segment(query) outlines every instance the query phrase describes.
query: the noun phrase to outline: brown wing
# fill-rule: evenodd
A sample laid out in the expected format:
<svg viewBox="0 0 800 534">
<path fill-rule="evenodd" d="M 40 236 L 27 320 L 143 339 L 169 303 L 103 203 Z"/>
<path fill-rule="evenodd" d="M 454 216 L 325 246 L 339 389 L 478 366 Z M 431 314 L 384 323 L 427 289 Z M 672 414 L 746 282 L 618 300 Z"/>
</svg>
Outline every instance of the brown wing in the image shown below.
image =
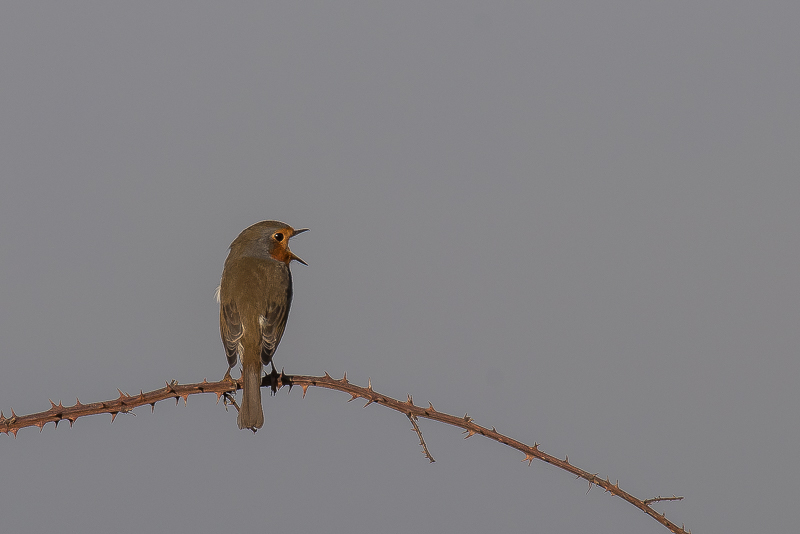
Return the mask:
<svg viewBox="0 0 800 534">
<path fill-rule="evenodd" d="M 227 358 L 228 364 L 231 368 L 235 366 L 239 357 L 241 339 L 244 331 L 239 312 L 234 302 L 229 302 L 220 305 L 220 331 Z"/>
<path fill-rule="evenodd" d="M 265 365 L 270 363 L 283 334 L 288 316 L 292 297 L 291 275 L 287 267 L 285 271 L 288 275 L 288 284 L 284 284 L 287 292 L 283 295 L 275 294 L 267 301 L 267 309 L 262 317 L 259 318 L 261 334 L 261 361 Z"/>
</svg>

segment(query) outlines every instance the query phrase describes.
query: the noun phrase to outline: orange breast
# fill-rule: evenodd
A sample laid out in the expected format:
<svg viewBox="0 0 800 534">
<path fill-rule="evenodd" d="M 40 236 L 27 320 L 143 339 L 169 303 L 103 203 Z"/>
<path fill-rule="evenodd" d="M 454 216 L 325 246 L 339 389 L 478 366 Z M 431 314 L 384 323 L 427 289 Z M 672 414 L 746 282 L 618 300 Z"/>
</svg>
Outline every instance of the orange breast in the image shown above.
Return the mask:
<svg viewBox="0 0 800 534">
<path fill-rule="evenodd" d="M 273 249 L 270 253 L 270 255 L 273 259 L 289 264 L 292 258 L 288 248 L 289 247 L 278 245 L 273 247 Z"/>
</svg>

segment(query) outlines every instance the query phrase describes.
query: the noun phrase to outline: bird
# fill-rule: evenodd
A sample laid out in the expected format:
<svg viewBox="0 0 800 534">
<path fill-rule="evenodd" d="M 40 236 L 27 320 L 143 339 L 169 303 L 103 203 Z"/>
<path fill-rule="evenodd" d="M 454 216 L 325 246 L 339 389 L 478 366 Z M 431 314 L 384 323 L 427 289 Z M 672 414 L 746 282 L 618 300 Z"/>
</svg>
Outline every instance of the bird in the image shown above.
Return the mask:
<svg viewBox="0 0 800 534">
<path fill-rule="evenodd" d="M 243 230 L 231 244 L 217 291 L 217 297 L 220 307 L 220 333 L 227 358 L 228 372 L 240 361 L 242 366 L 243 396 L 237 422 L 239 429 L 249 429 L 255 432 L 263 426 L 264 420 L 261 398 L 262 365 L 271 364 L 273 356 L 284 332 L 293 296 L 292 279 L 290 264 L 293 260 L 308 265 L 290 250 L 288 244 L 289 239 L 309 229 L 295 229 L 285 223 L 274 220 L 266 220 L 254 224 Z"/>
</svg>

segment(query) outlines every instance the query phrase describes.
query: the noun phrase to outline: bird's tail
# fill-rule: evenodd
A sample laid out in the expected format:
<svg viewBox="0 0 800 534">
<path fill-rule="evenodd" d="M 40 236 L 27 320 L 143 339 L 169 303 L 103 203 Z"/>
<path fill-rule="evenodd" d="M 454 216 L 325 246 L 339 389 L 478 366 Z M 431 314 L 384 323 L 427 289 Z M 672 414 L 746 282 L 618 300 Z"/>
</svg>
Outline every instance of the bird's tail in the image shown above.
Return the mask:
<svg viewBox="0 0 800 534">
<path fill-rule="evenodd" d="M 238 426 L 241 430 L 246 428 L 255 431 L 263 426 L 264 420 L 261 399 L 261 367 L 260 362 L 257 368 L 250 369 L 246 368 L 243 371 L 244 376 L 243 391 L 243 396 L 240 411 L 237 420 Z"/>
</svg>

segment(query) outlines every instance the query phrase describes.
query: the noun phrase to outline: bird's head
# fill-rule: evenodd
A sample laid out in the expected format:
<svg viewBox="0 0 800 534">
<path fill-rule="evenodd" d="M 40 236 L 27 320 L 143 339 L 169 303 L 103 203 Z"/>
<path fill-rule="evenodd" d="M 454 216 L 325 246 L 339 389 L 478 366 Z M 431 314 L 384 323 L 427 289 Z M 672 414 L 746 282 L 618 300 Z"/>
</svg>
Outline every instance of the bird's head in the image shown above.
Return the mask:
<svg viewBox="0 0 800 534">
<path fill-rule="evenodd" d="M 307 231 L 309 228 L 295 229 L 282 222 L 273 220 L 267 220 L 254 224 L 243 231 L 231 244 L 231 251 L 242 256 L 269 257 L 288 265 L 293 259 L 307 266 L 308 264 L 290 250 L 288 244 L 289 239 L 300 233 Z"/>
</svg>

